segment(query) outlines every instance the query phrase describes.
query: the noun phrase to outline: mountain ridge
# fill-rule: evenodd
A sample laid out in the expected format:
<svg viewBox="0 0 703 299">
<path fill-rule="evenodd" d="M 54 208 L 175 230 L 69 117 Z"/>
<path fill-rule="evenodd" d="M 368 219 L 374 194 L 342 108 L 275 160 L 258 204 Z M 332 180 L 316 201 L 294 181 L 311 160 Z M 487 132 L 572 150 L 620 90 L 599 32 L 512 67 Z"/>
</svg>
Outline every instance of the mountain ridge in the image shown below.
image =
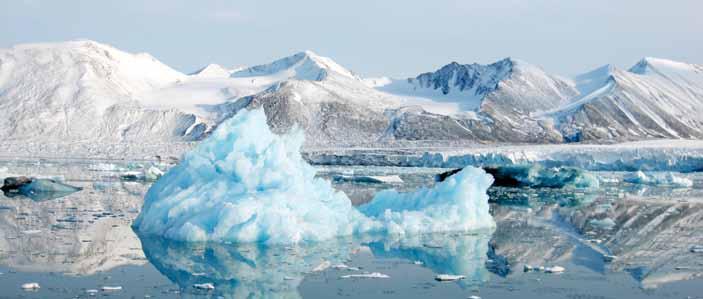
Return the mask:
<svg viewBox="0 0 703 299">
<path fill-rule="evenodd" d="M 305 130 L 311 146 L 352 146 L 377 142 L 393 146 L 396 142 L 434 141 L 445 142 L 555 143 L 572 142 L 612 142 L 658 138 L 703 138 L 703 104 L 703 66 L 657 58 L 645 57 L 628 70 L 606 65 L 570 80 L 546 72 L 540 67 L 509 57 L 487 65 L 451 63 L 408 79 L 364 79 L 330 59 L 309 51 L 303 51 L 268 63 L 232 70 L 212 63 L 187 76 L 174 70 L 147 54 L 131 54 L 94 41 L 71 41 L 60 43 L 23 44 L 0 51 L 0 138 L 12 141 L 60 141 L 93 140 L 97 142 L 114 141 L 186 141 L 203 139 L 220 122 L 242 109 L 264 107 L 270 124 L 279 133 L 298 125 Z"/>
</svg>

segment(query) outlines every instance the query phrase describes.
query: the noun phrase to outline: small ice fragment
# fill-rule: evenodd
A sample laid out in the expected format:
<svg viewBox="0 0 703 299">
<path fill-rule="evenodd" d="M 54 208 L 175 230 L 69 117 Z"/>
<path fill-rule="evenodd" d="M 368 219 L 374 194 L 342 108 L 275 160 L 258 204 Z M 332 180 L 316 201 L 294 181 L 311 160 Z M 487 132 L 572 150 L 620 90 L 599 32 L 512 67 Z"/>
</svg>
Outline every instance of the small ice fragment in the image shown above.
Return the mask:
<svg viewBox="0 0 703 299">
<path fill-rule="evenodd" d="M 196 272 L 191 274 L 193 276 L 204 276 L 207 274 L 203 272 Z"/>
<path fill-rule="evenodd" d="M 21 285 L 21 288 L 25 290 L 35 290 L 40 288 L 40 285 L 36 282 L 31 282 L 29 283 L 25 283 Z"/>
<path fill-rule="evenodd" d="M 89 296 L 96 296 L 99 291 L 96 289 L 87 289 L 86 292 Z"/>
<path fill-rule="evenodd" d="M 145 173 L 145 179 L 148 181 L 155 181 L 159 179 L 160 177 L 164 175 L 164 172 L 160 169 L 154 166 L 152 166 L 146 170 Z"/>
<path fill-rule="evenodd" d="M 561 273 L 565 271 L 565 268 L 560 266 L 555 266 L 551 267 L 547 267 L 543 270 L 547 273 Z"/>
<path fill-rule="evenodd" d="M 433 244 L 426 244 L 428 243 L 422 245 L 427 248 L 429 248 L 438 249 L 443 247 L 444 246 Z"/>
<path fill-rule="evenodd" d="M 295 280 L 295 278 L 293 277 L 286 276 L 285 275 L 284 280 Z"/>
<path fill-rule="evenodd" d="M 325 270 L 331 266 L 331 262 L 329 261 L 323 261 L 323 262 L 319 264 L 319 265 L 312 269 L 312 272 L 320 272 Z"/>
<path fill-rule="evenodd" d="M 140 171 L 129 171 L 125 172 L 120 175 L 120 179 L 124 181 L 137 181 L 144 180 L 146 179 L 144 173 Z"/>
<path fill-rule="evenodd" d="M 690 252 L 695 253 L 703 253 L 703 245 L 695 245 L 690 248 Z"/>
<path fill-rule="evenodd" d="M 533 266 L 525 264 L 523 268 L 523 271 L 526 272 L 530 272 L 535 270 Z"/>
<path fill-rule="evenodd" d="M 417 265 L 421 265 L 425 264 L 421 261 L 417 260 L 413 262 L 413 264 Z"/>
<path fill-rule="evenodd" d="M 613 261 L 618 258 L 616 257 L 618 256 L 613 255 L 604 255 L 603 258 L 604 262 L 608 263 Z"/>
<path fill-rule="evenodd" d="M 340 278 L 344 279 L 351 278 L 389 278 L 391 277 L 387 275 L 382 273 L 376 272 L 372 272 L 374 273 L 354 274 L 340 276 Z"/>
<path fill-rule="evenodd" d="M 104 286 L 100 289 L 105 292 L 114 291 L 118 291 L 122 290 L 122 286 Z"/>
<path fill-rule="evenodd" d="M 27 234 L 28 235 L 41 233 L 41 230 L 26 230 L 21 232 L 24 234 Z"/>
<path fill-rule="evenodd" d="M 444 274 L 440 274 L 435 277 L 435 280 L 440 281 L 455 281 L 465 279 L 465 276 L 463 275 L 458 275 Z"/>
<path fill-rule="evenodd" d="M 344 175 L 335 175 L 332 180 L 339 182 L 353 182 L 357 183 L 378 184 L 384 184 L 382 183 L 391 184 L 396 184 L 403 183 L 403 180 L 397 175 L 375 176 L 366 176 Z"/>
<path fill-rule="evenodd" d="M 332 267 L 338 270 L 343 270 L 356 271 L 361 270 L 357 267 L 352 267 L 345 264 L 339 264 Z"/>
<path fill-rule="evenodd" d="M 193 287 L 197 289 L 204 290 L 214 290 L 215 288 L 215 286 L 211 283 L 203 283 L 201 284 L 194 284 Z"/>
<path fill-rule="evenodd" d="M 469 299 L 481 299 L 481 298 L 480 296 L 472 295 L 467 298 Z"/>
</svg>

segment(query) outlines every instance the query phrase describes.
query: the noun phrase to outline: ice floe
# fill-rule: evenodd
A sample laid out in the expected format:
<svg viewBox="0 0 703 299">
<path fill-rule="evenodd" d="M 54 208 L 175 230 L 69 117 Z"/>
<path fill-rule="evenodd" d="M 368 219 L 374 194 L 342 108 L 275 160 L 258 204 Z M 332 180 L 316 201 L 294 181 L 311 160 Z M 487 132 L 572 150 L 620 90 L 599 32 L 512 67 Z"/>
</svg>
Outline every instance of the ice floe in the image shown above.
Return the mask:
<svg viewBox="0 0 703 299">
<path fill-rule="evenodd" d="M 673 172 L 655 173 L 647 173 L 640 171 L 628 174 L 624 177 L 624 181 L 629 183 L 638 184 L 658 186 L 667 186 L 676 187 L 689 188 L 693 186 L 693 182 L 691 179 L 678 175 L 674 174 Z"/>
</svg>

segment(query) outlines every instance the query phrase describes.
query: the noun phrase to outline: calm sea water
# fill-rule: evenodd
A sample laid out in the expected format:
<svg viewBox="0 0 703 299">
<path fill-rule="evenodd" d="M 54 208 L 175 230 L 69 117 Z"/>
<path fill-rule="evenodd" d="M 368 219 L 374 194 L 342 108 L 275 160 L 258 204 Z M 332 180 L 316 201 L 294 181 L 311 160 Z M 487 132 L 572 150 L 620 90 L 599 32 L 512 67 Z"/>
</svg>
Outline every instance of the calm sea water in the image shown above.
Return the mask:
<svg viewBox="0 0 703 299">
<path fill-rule="evenodd" d="M 489 298 L 696 298 L 703 296 L 703 254 L 691 249 L 703 244 L 703 188 L 700 174 L 683 174 L 695 181 L 694 188 L 637 186 L 621 182 L 622 173 L 597 173 L 602 179 L 601 189 L 592 191 L 504 188 L 490 189 L 492 213 L 497 223 L 496 230 L 403 237 L 363 236 L 337 239 L 319 243 L 268 247 L 252 244 L 189 244 L 136 235 L 130 226 L 139 211 L 149 183 L 123 181 L 119 175 L 125 171 L 141 168 L 140 162 L 63 160 L 59 161 L 0 161 L 0 176 L 27 175 L 59 178 L 85 190 L 60 198 L 0 197 L 0 298 L 91 298 L 95 296 L 121 298 L 466 298 L 470 296 Z M 430 185 L 439 169 L 415 168 L 321 167 L 321 176 L 398 174 L 405 183 L 392 185 L 380 184 L 336 183 L 336 187 L 347 192 L 355 203 L 365 202 L 378 190 L 388 188 L 407 190 Z M 566 270 L 560 274 L 523 270 L 527 264 L 532 267 L 562 266 Z M 439 282 L 434 279 L 437 274 L 465 275 L 465 279 L 454 282 Z M 35 291 L 21 290 L 20 285 L 35 281 L 42 287 Z M 375 272 L 388 276 L 384 278 L 347 277 Z M 215 290 L 200 290 L 193 286 L 211 282 Z M 121 287 L 121 290 L 103 291 L 102 287 Z"/>
</svg>

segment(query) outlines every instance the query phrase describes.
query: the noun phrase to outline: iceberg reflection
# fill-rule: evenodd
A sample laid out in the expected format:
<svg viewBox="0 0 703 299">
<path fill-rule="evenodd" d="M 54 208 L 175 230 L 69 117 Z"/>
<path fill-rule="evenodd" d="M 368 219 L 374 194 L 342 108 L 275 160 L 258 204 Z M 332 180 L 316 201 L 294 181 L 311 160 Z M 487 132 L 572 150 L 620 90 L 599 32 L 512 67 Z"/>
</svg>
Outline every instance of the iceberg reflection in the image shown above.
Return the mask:
<svg viewBox="0 0 703 299">
<path fill-rule="evenodd" d="M 332 266 L 351 262 L 360 249 L 368 246 L 374 258 L 397 258 L 419 263 L 437 273 L 446 273 L 464 275 L 468 278 L 458 283 L 463 287 L 488 280 L 489 274 L 485 266 L 487 259 L 488 244 L 493 230 L 472 233 L 452 234 L 437 234 L 395 237 L 365 236 L 354 238 L 338 238 L 321 242 L 284 245 L 204 243 L 181 242 L 155 237 L 140 235 L 141 242 L 147 259 L 165 276 L 180 287 L 183 294 L 194 295 L 205 294 L 221 296 L 228 298 L 300 298 L 298 287 L 307 275 L 313 275 L 325 265 Z M 216 287 L 211 291 L 197 289 L 193 285 L 211 283 Z"/>
</svg>

